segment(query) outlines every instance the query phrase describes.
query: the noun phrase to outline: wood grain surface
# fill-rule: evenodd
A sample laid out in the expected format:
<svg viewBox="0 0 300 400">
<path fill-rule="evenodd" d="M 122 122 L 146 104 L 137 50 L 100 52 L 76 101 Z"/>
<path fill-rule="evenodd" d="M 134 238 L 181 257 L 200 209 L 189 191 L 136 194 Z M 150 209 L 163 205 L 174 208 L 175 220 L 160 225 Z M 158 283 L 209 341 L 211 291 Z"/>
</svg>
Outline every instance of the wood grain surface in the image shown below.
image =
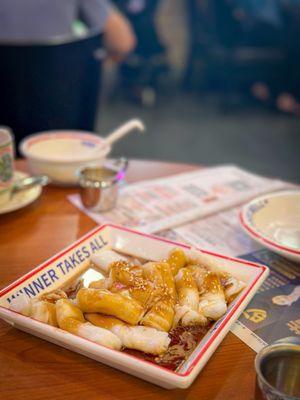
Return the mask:
<svg viewBox="0 0 300 400">
<path fill-rule="evenodd" d="M 95 399 L 112 400 L 116 399 L 149 400 L 164 399 L 181 400 L 240 399 L 247 400 L 255 398 L 255 380 L 254 361 L 255 353 L 231 333 L 229 333 L 190 388 L 183 390 L 166 390 L 67 350 L 18 330 L 0 320 L 0 400 L 39 400 L 54 399 L 91 400 Z M 0 288 L 4 287 L 68 245 L 97 225 L 67 201 L 66 195 L 76 192 L 76 188 L 48 187 L 44 188 L 42 196 L 31 205 L 13 213 L 0 216 Z M 149 161 L 131 161 L 128 173 L 128 182 L 166 176 L 195 169 L 195 166 Z M 16 161 L 17 169 L 26 171 L 25 161 Z"/>
</svg>

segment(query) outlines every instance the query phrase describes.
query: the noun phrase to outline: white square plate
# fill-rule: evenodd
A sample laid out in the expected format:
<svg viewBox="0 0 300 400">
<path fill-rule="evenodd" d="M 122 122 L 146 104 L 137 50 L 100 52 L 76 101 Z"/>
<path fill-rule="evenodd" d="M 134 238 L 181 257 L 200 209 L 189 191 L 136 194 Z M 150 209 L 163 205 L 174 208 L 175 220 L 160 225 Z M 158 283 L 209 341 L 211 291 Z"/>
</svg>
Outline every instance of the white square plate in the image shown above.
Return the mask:
<svg viewBox="0 0 300 400">
<path fill-rule="evenodd" d="M 74 351 L 113 367 L 168 389 L 175 388 L 186 388 L 192 383 L 245 307 L 251 299 L 267 276 L 269 271 L 266 266 L 209 252 L 203 251 L 214 257 L 220 269 L 229 272 L 246 283 L 246 287 L 230 305 L 225 315 L 216 322 L 200 342 L 188 360 L 175 372 L 123 352 L 110 349 L 52 326 L 43 323 L 9 310 L 10 301 L 21 292 L 32 298 L 63 286 L 86 270 L 89 257 L 94 253 L 106 247 L 110 247 L 129 254 L 149 260 L 156 261 L 166 258 L 169 252 L 174 246 L 189 249 L 188 246 L 113 225 L 104 225 L 90 232 L 70 246 L 34 269 L 4 289 L 0 293 L 0 317 L 17 328 Z"/>
</svg>

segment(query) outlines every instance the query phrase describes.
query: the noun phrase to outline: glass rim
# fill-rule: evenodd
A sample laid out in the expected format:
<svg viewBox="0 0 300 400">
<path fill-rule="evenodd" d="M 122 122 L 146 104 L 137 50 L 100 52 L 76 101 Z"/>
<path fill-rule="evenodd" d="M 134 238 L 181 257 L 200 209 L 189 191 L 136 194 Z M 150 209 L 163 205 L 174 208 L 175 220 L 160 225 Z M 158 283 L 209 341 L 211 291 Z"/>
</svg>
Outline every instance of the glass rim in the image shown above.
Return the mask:
<svg viewBox="0 0 300 400">
<path fill-rule="evenodd" d="M 14 143 L 15 137 L 11 128 L 7 126 L 1 125 L 0 126 L 0 135 L 1 133 L 2 132 L 7 134 L 7 140 L 2 142 L 2 144 L 0 141 L 0 149 L 1 149 L 10 145 L 12 146 L 12 149 L 14 149 Z"/>
<path fill-rule="evenodd" d="M 289 400 L 299 400 L 299 398 L 281 391 L 271 384 L 265 377 L 263 373 L 261 368 L 263 360 L 264 360 L 270 355 L 275 353 L 279 350 L 286 349 L 292 350 L 294 349 L 300 353 L 300 346 L 296 343 L 279 341 L 266 346 L 256 355 L 255 360 L 255 369 L 257 376 L 262 382 L 265 385 L 277 396 L 283 396 Z"/>
</svg>

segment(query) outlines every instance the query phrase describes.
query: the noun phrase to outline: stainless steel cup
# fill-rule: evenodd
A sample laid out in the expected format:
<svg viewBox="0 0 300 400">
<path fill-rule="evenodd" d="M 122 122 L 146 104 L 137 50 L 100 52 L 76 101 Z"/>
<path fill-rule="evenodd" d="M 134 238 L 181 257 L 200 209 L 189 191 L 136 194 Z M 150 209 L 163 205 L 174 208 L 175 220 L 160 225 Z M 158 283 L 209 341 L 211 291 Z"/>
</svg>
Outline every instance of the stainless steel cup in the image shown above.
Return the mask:
<svg viewBox="0 0 300 400">
<path fill-rule="evenodd" d="M 265 347 L 257 355 L 255 361 L 255 367 L 257 375 L 257 382 L 264 399 L 271 400 L 293 400 L 300 399 L 300 338 L 294 337 L 287 338 L 281 339 Z"/>
<path fill-rule="evenodd" d="M 95 164 L 86 166 L 80 169 L 77 173 L 79 180 L 81 201 L 85 208 L 95 212 L 102 212 L 107 211 L 115 207 L 117 201 L 119 186 L 123 182 L 128 164 L 128 159 L 122 158 L 112 162 L 108 165 L 102 166 Z"/>
</svg>

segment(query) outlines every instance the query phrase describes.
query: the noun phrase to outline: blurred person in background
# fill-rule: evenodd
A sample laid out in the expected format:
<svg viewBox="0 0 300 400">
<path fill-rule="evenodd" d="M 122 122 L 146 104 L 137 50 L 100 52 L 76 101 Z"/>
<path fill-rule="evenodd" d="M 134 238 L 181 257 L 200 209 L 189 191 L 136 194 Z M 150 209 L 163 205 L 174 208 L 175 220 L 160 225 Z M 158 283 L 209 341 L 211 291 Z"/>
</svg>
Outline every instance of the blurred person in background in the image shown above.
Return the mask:
<svg viewBox="0 0 300 400">
<path fill-rule="evenodd" d="M 127 54 L 132 51 L 135 46 L 135 36 L 127 19 L 107 0 L 1 0 L 0 5 L 0 41 L 41 41 L 56 38 L 61 38 L 73 36 L 73 31 L 74 21 L 79 20 L 83 22 L 89 30 L 95 29 L 102 30 L 104 34 L 104 43 L 109 53 L 117 60 L 124 57 Z"/>
<path fill-rule="evenodd" d="M 284 72 L 281 80 L 277 82 L 273 82 L 263 81 L 254 83 L 251 89 L 253 96 L 261 101 L 272 105 L 278 108 L 281 112 L 300 116 L 300 45 L 297 39 L 300 34 L 300 0 L 231 0 L 234 5 L 234 15 L 240 22 L 244 29 L 245 37 L 248 37 L 252 44 L 257 45 L 281 48 L 285 56 L 285 59 L 283 68 Z"/>
<path fill-rule="evenodd" d="M 128 20 L 107 0 L 0 0 L 0 94 L 0 123 L 11 127 L 14 132 L 17 145 L 24 137 L 35 132 L 57 129 L 75 129 L 93 131 L 97 120 L 101 90 L 102 65 L 110 57 L 102 57 L 106 52 L 114 60 L 120 62 L 135 47 L 135 36 Z M 102 44 L 107 51 L 102 53 Z"/>
<path fill-rule="evenodd" d="M 121 83 L 124 90 L 129 99 L 142 103 L 145 106 L 151 106 L 155 104 L 157 95 L 156 93 L 158 89 L 162 89 L 163 83 L 167 81 L 169 70 L 166 49 L 162 42 L 156 26 L 156 15 L 161 3 L 161 0 L 115 0 L 113 1 L 129 20 L 134 30 L 137 40 L 137 45 L 133 53 L 121 64 L 120 71 Z"/>
</svg>

